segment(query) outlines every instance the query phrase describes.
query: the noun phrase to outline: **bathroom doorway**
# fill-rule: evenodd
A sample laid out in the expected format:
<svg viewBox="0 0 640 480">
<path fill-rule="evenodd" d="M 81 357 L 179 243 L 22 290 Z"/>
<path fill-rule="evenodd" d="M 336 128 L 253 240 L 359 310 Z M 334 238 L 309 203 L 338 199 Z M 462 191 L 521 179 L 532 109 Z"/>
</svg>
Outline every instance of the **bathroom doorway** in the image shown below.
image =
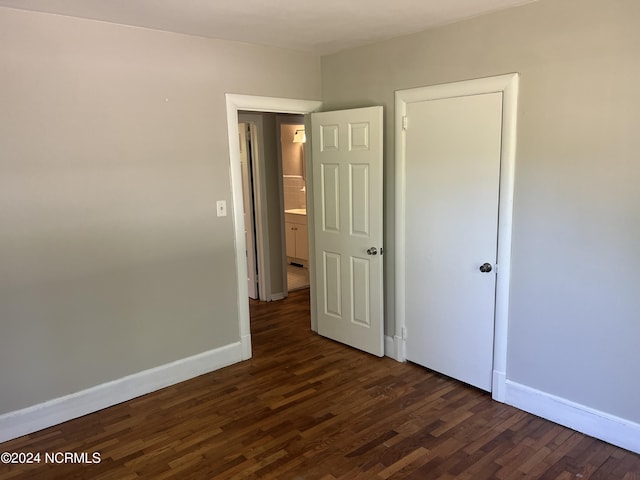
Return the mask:
<svg viewBox="0 0 640 480">
<path fill-rule="evenodd" d="M 289 292 L 310 287 L 309 260 L 309 240 L 306 208 L 307 204 L 305 145 L 306 141 L 304 115 L 241 111 L 238 114 L 238 126 L 241 133 L 247 127 L 247 156 L 252 160 L 248 166 L 253 180 L 243 184 L 243 198 L 245 205 L 249 200 L 253 201 L 252 218 L 244 218 L 245 229 L 248 225 L 254 226 L 249 230 L 256 236 L 252 247 L 248 237 L 246 242 L 249 285 L 249 297 L 263 301 L 274 301 L 284 299 Z M 252 295 L 251 275 L 255 270 L 257 279 L 257 296 Z M 255 251 L 255 267 L 253 267 L 251 255 Z M 251 192 L 245 192 L 244 188 L 250 188 Z"/>
<path fill-rule="evenodd" d="M 305 153 L 306 136 L 305 132 L 304 117 L 299 115 L 277 115 L 276 120 L 278 136 L 278 156 L 282 171 L 282 193 L 284 217 L 284 244 L 286 264 L 286 280 L 287 292 L 309 288 L 309 248 L 307 214 L 307 199 Z"/>
</svg>

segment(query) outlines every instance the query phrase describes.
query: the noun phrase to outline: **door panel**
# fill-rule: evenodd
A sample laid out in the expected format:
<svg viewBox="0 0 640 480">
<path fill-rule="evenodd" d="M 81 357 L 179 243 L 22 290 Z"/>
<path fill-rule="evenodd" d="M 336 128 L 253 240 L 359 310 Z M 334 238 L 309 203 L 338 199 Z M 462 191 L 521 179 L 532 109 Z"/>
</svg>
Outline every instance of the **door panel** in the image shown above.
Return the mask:
<svg viewBox="0 0 640 480">
<path fill-rule="evenodd" d="M 322 230 L 326 232 L 331 231 L 338 233 L 340 229 L 340 168 L 339 164 L 321 164 L 321 186 L 322 198 L 321 203 L 322 213 L 321 217 L 323 221 Z"/>
<path fill-rule="evenodd" d="M 305 225 L 298 225 L 296 231 L 296 235 L 295 239 L 296 245 L 296 253 L 297 257 L 303 260 L 309 260 L 309 248 L 307 226 Z"/>
<path fill-rule="evenodd" d="M 295 258 L 297 254 L 296 249 L 296 237 L 295 224 L 286 222 L 285 225 L 285 249 L 287 257 Z"/>
<path fill-rule="evenodd" d="M 369 218 L 370 214 L 369 209 L 368 193 L 369 177 L 369 165 L 357 164 L 359 165 L 350 165 L 350 221 L 351 235 L 357 235 L 367 237 L 369 236 Z"/>
<path fill-rule="evenodd" d="M 341 274 L 341 257 L 337 254 L 324 251 L 323 254 L 324 258 L 323 267 L 323 281 L 325 292 L 325 305 L 324 311 L 325 315 L 332 316 L 342 320 L 342 303 Z"/>
<path fill-rule="evenodd" d="M 407 359 L 488 391 L 492 383 L 496 269 L 484 274 L 478 268 L 486 262 L 492 265 L 496 264 L 502 116 L 502 93 L 489 93 L 411 103 L 407 105 L 406 160 L 406 277 L 406 291 Z"/>
<path fill-rule="evenodd" d="M 312 114 L 312 143 L 314 179 L 316 282 L 318 333 L 333 339 L 379 356 L 384 354 L 383 330 L 382 253 L 382 107 L 367 108 Z M 377 255 L 366 253 L 372 247 L 376 247 Z"/>
<path fill-rule="evenodd" d="M 370 274 L 369 270 L 370 262 L 359 258 L 351 258 L 351 278 L 352 282 L 351 289 L 353 297 L 352 305 L 353 307 L 352 316 L 353 322 L 370 328 L 371 322 L 369 311 L 370 300 L 369 295 L 370 287 L 369 282 Z"/>
</svg>

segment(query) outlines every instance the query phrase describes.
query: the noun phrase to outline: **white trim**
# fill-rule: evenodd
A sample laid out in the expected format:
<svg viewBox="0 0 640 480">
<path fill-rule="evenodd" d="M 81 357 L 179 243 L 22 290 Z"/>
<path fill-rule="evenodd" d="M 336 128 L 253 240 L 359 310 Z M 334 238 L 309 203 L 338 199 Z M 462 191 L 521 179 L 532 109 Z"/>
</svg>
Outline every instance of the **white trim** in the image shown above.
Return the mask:
<svg viewBox="0 0 640 480">
<path fill-rule="evenodd" d="M 504 402 L 506 393 L 506 375 L 504 372 L 500 372 L 494 369 L 493 373 L 492 382 L 492 397 L 498 399 L 502 402 Z"/>
<path fill-rule="evenodd" d="M 389 357 L 399 362 L 405 362 L 405 355 L 404 342 L 400 336 L 394 336 L 384 335 L 384 346 L 385 356 Z"/>
<path fill-rule="evenodd" d="M 500 182 L 500 192 L 497 263 L 499 267 L 496 284 L 496 296 L 495 319 L 492 397 L 498 401 L 504 402 L 507 356 L 508 311 L 511 257 L 512 213 L 514 184 L 518 85 L 519 74 L 513 73 L 504 75 L 397 91 L 395 93 L 395 164 L 396 178 L 395 184 L 396 262 L 396 276 L 395 280 L 396 300 L 396 331 L 401 331 L 405 326 L 405 254 L 405 183 L 406 170 L 404 121 L 407 113 L 407 104 L 437 99 L 497 92 L 503 92 L 503 113 Z M 402 360 L 406 357 L 403 351 Z"/>
<path fill-rule="evenodd" d="M 396 355 L 395 359 L 399 362 L 406 362 L 406 339 L 404 339 L 400 336 L 397 335 L 394 337 L 396 349 Z"/>
<path fill-rule="evenodd" d="M 278 292 L 271 295 L 271 300 L 274 301 L 282 300 L 287 297 L 287 296 L 288 295 L 283 292 Z"/>
<path fill-rule="evenodd" d="M 243 335 L 241 338 L 241 342 L 242 360 L 247 360 L 251 358 L 252 354 L 251 339 L 250 335 Z"/>
<path fill-rule="evenodd" d="M 238 110 L 305 114 L 319 109 L 323 103 L 317 101 L 313 101 L 244 95 L 226 93 L 227 120 L 230 164 L 230 175 L 232 194 L 232 203 L 234 230 L 236 275 L 237 281 L 237 302 L 240 338 L 248 338 L 248 352 L 243 349 L 243 355 L 248 354 L 244 359 L 251 358 L 250 325 L 250 319 L 248 297 L 248 286 L 246 280 L 247 267 L 243 212 L 241 207 L 243 201 L 241 168 L 240 163 L 240 153 L 238 141 Z"/>
<path fill-rule="evenodd" d="M 311 330 L 318 333 L 317 318 L 317 294 L 314 285 L 316 273 L 315 255 L 311 254 L 315 251 L 315 208 L 313 198 L 313 167 L 311 157 L 313 138 L 311 134 L 311 115 L 307 114 L 304 119 L 307 142 L 303 144 L 304 154 L 307 215 L 307 228 L 309 252 L 309 257 L 308 264 L 310 284 L 310 308 Z"/>
<path fill-rule="evenodd" d="M 521 384 L 506 380 L 506 403 L 513 406 L 557 423 L 615 445 L 640 454 L 640 424 L 573 402 L 567 399 L 550 394 Z"/>
<path fill-rule="evenodd" d="M 114 405 L 221 368 L 241 361 L 243 356 L 240 342 L 237 342 L 134 374 L 84 390 L 23 409 L 0 415 L 0 442 L 10 440 Z"/>
</svg>

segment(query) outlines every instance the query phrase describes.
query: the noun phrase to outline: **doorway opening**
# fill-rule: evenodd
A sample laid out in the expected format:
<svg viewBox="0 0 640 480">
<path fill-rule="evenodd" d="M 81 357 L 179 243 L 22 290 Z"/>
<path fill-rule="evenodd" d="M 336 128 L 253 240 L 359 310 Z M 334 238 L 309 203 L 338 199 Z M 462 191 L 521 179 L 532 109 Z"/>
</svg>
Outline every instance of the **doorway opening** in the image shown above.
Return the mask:
<svg viewBox="0 0 640 480">
<path fill-rule="evenodd" d="M 287 256 L 296 259 L 307 255 L 310 274 L 309 306 L 311 329 L 321 335 L 378 356 L 384 355 L 383 235 L 382 206 L 382 142 L 383 110 L 381 105 L 314 114 L 304 119 L 307 133 L 313 123 L 315 143 L 310 139 L 314 160 L 312 169 L 307 156 L 300 168 L 306 171 L 305 193 L 307 201 L 308 229 L 308 253 L 287 254 L 283 218 L 286 213 L 282 194 L 276 214 L 273 208 L 262 209 L 256 202 L 256 232 L 260 232 L 260 223 L 269 233 L 256 241 L 259 258 L 261 245 L 268 241 L 272 248 L 263 248 L 263 258 L 278 254 L 278 244 L 285 251 L 280 259 L 270 258 L 272 290 L 279 280 L 286 286 L 285 267 L 281 279 L 276 278 L 274 265 L 282 266 Z M 235 229 L 239 324 L 243 360 L 251 356 L 251 328 L 247 282 L 247 262 L 238 131 L 239 114 L 260 116 L 263 125 L 272 124 L 271 114 L 257 112 L 308 114 L 320 107 L 319 102 L 227 95 L 227 106 L 232 188 L 234 201 L 233 217 Z M 283 181 L 281 161 L 275 168 L 269 168 L 254 156 L 254 168 L 265 172 L 279 184 Z M 254 177 L 254 186 L 270 180 L 257 173 Z M 299 127 L 293 131 L 293 139 L 306 137 Z M 265 145 L 276 137 L 265 133 L 261 139 Z M 278 299 L 278 292 L 271 291 L 271 300 Z M 268 195 L 268 189 L 260 187 L 263 196 Z M 289 293 L 282 290 L 282 299 Z M 279 222 L 279 228 L 269 228 Z"/>
<path fill-rule="evenodd" d="M 239 113 L 255 114 L 259 112 L 305 115 L 318 110 L 322 102 L 268 97 L 226 94 L 227 110 L 227 123 L 229 139 L 231 181 L 233 201 L 233 215 L 237 280 L 237 301 L 240 337 L 242 348 L 242 359 L 251 358 L 251 344 L 247 258 L 246 232 L 245 228 L 241 154 L 239 144 Z M 260 235 L 259 230 L 263 230 L 262 242 L 270 247 L 262 252 L 262 262 L 271 262 L 269 254 L 277 243 L 270 244 L 271 238 L 283 237 L 283 231 L 275 232 L 267 227 L 271 224 L 277 224 L 277 221 L 269 222 L 269 212 L 259 208 L 258 204 L 267 194 L 266 182 L 263 189 L 260 181 L 266 181 L 265 175 L 259 176 L 266 167 L 255 160 L 253 167 L 255 175 L 257 169 L 258 175 L 254 176 L 254 186 L 256 190 L 256 236 Z M 316 330 L 314 310 L 315 302 L 313 289 L 310 291 L 311 329 Z M 284 200 L 280 194 L 281 201 L 279 209 L 280 225 L 284 225 Z M 285 257 L 285 243 L 280 239 L 281 251 L 281 258 Z M 281 276 L 283 286 L 286 285 L 286 270 L 283 267 Z M 260 270 L 260 258 L 258 264 L 258 276 L 271 268 Z M 313 249 L 313 234 L 309 238 L 309 248 Z M 314 267 L 312 257 L 309 263 L 309 267 L 312 272 Z M 262 141 L 270 141 L 264 135 Z M 259 247 L 257 249 L 258 257 L 260 257 Z M 270 275 L 270 280 L 274 279 L 274 275 Z M 264 234 L 265 226 L 268 234 Z"/>
<path fill-rule="evenodd" d="M 240 111 L 238 115 L 243 196 L 243 211 L 245 230 L 248 288 L 250 298 L 263 301 L 282 300 L 292 291 L 310 287 L 306 176 L 305 155 L 304 116 L 298 115 Z"/>
<path fill-rule="evenodd" d="M 285 291 L 290 292 L 310 287 L 309 262 L 309 251 L 307 209 L 307 184 L 305 158 L 306 133 L 305 132 L 304 117 L 300 115 L 276 115 L 279 164 L 282 168 L 282 192 L 284 215 L 285 244 L 286 284 Z"/>
</svg>

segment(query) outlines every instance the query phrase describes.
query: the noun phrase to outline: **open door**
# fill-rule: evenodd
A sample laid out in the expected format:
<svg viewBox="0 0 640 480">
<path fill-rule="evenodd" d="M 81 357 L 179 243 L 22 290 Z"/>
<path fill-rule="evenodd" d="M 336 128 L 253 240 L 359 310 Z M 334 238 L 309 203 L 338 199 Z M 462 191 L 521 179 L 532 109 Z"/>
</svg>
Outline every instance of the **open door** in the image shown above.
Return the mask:
<svg viewBox="0 0 640 480">
<path fill-rule="evenodd" d="M 249 139 L 250 139 L 250 125 L 247 123 L 238 123 L 239 137 L 240 161 L 242 177 L 242 181 L 245 235 L 247 258 L 247 270 L 248 292 L 249 297 L 253 299 L 258 299 L 258 282 L 254 227 L 254 208 L 252 179 L 251 150 Z"/>
<path fill-rule="evenodd" d="M 311 114 L 315 245 L 315 283 L 318 333 L 322 335 L 378 356 L 384 356 L 383 321 L 383 161 L 383 146 L 382 142 L 383 110 L 381 106 L 340 111 L 316 113 Z"/>
</svg>

